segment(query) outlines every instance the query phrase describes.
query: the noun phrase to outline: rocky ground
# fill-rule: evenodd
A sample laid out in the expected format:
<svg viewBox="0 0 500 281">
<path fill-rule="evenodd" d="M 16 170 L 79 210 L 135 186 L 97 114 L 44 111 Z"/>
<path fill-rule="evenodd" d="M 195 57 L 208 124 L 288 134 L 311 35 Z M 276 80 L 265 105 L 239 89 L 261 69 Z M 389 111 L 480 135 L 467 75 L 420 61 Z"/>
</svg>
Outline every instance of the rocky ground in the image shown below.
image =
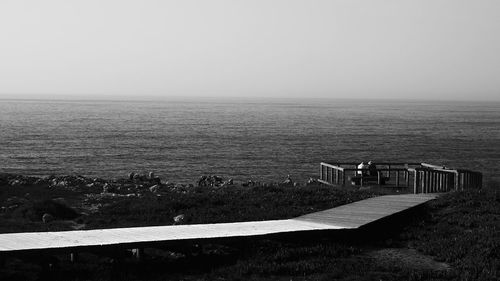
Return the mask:
<svg viewBox="0 0 500 281">
<path fill-rule="evenodd" d="M 54 267 L 48 268 L 40 260 L 10 259 L 0 264 L 0 280 L 498 280 L 500 272 L 500 196 L 497 183 L 493 183 L 483 189 L 448 194 L 380 229 L 372 229 L 356 236 L 316 237 L 296 240 L 262 239 L 235 244 L 216 244 L 190 245 L 180 248 L 145 249 L 144 260 L 138 261 L 132 258 L 132 253 L 82 253 L 78 263 L 74 264 L 64 255 L 46 257 Z M 279 183 L 237 182 L 214 176 L 202 176 L 197 182 L 190 184 L 171 183 L 150 173 L 142 174 L 132 173 L 125 178 L 108 180 L 78 176 L 61 176 L 31 177 L 16 175 L 0 175 L 0 233 L 26 231 L 48 231 L 133 226 L 224 222 L 288 218 L 383 194 L 373 189 L 359 190 L 353 187 L 338 189 L 320 185 L 313 180 L 298 184 L 289 177 Z"/>
<path fill-rule="evenodd" d="M 153 204 L 157 209 L 149 212 L 158 212 L 163 207 L 168 206 L 171 210 L 166 214 L 164 209 L 160 219 L 151 219 L 149 224 L 159 224 L 219 222 L 239 220 L 235 217 L 230 219 L 223 215 L 218 218 L 195 215 L 196 212 L 205 213 L 201 209 L 211 202 L 220 207 L 225 200 L 230 201 L 232 196 L 240 197 L 244 194 L 253 193 L 257 194 L 266 189 L 287 188 L 297 189 L 319 185 L 313 178 L 301 184 L 293 181 L 289 176 L 280 183 L 264 183 L 252 181 L 238 182 L 212 175 L 202 176 L 194 183 L 174 183 L 160 178 L 150 171 L 149 173 L 131 173 L 124 178 L 114 179 L 91 178 L 77 175 L 70 175 L 37 177 L 7 174 L 0 175 L 0 233 L 10 232 L 85 229 L 98 227 L 144 225 L 144 218 L 137 217 L 137 221 L 130 220 L 137 211 Z M 257 197 L 257 204 L 267 204 Z M 105 217 L 108 215 L 114 218 L 112 222 Z M 134 205 L 136 210 L 130 210 L 129 205 Z M 298 201 L 291 205 L 305 204 Z M 274 208 L 269 201 L 267 207 Z M 189 212 L 187 219 L 184 213 Z M 123 212 L 117 215 L 117 211 Z"/>
</svg>

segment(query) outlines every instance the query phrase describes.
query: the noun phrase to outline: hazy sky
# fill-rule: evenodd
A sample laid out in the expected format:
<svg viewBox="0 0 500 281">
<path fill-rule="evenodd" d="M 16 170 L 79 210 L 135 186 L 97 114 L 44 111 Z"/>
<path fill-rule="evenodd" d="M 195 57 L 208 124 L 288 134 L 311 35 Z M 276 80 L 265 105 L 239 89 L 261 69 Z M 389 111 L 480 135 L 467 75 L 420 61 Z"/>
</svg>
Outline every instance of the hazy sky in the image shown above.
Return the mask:
<svg viewBox="0 0 500 281">
<path fill-rule="evenodd" d="M 419 98 L 500 100 L 500 0 L 494 0 L 324 0 L 180 0 L 176 1 L 160 0 L 43 0 L 0 0 L 0 96 L 39 97 L 50 95 L 66 96 L 89 95 L 128 96 L 135 95 L 158 96 L 303 97 L 369 98 Z"/>
</svg>

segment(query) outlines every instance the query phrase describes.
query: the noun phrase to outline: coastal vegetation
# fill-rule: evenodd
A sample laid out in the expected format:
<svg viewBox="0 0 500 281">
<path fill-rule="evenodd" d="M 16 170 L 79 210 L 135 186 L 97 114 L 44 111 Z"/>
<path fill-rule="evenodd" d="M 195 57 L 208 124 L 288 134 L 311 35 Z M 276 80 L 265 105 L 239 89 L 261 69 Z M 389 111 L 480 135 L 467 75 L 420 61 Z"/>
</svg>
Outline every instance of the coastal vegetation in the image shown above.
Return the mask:
<svg viewBox="0 0 500 281">
<path fill-rule="evenodd" d="M 179 248 L 146 249 L 144 260 L 134 260 L 128 252 L 116 255 L 89 253 L 82 254 L 79 263 L 70 263 L 67 256 L 56 256 L 59 267 L 49 270 L 38 263 L 19 259 L 7 259 L 0 269 L 0 280 L 35 280 L 39 279 L 62 280 L 323 280 L 498 280 L 500 273 L 500 194 L 497 183 L 491 183 L 480 190 L 470 190 L 446 194 L 422 207 L 379 226 L 362 230 L 357 234 L 319 235 L 310 237 L 253 239 L 234 243 L 191 245 Z M 289 218 L 383 194 L 379 191 L 329 187 L 317 184 L 246 184 L 237 183 L 227 186 L 172 185 L 160 182 L 160 187 L 150 188 L 158 184 L 151 179 L 129 179 L 110 181 L 81 178 L 73 183 L 69 176 L 65 180 L 69 184 L 61 184 L 59 179 L 14 181 L 15 176 L 2 176 L 0 187 L 0 232 L 60 230 L 174 224 L 173 216 L 184 215 L 184 224 L 245 221 Z M 49 213 L 54 219 L 44 222 L 41 217 Z"/>
</svg>

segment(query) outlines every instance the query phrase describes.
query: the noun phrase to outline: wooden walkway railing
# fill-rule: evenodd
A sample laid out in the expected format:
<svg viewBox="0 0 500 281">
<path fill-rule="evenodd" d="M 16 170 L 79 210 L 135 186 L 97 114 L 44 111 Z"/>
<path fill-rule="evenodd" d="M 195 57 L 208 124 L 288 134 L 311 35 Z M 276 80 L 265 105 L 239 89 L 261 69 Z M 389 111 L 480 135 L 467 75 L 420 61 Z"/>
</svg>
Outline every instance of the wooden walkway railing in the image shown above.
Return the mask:
<svg viewBox="0 0 500 281">
<path fill-rule="evenodd" d="M 482 187 L 482 174 L 479 172 L 461 169 L 449 169 L 443 166 L 439 166 L 425 163 L 374 163 L 377 167 L 377 179 L 376 183 L 380 185 L 387 181 L 388 186 L 405 187 L 413 187 L 413 193 L 426 193 L 445 192 L 453 190 L 461 190 Z M 335 165 L 322 162 L 320 165 L 320 174 L 319 181 L 326 184 L 345 186 L 347 182 L 351 181 L 353 177 L 357 177 L 361 173 L 367 173 L 369 169 L 358 169 L 356 163 L 336 163 Z M 362 176 L 360 185 L 365 183 Z"/>
</svg>

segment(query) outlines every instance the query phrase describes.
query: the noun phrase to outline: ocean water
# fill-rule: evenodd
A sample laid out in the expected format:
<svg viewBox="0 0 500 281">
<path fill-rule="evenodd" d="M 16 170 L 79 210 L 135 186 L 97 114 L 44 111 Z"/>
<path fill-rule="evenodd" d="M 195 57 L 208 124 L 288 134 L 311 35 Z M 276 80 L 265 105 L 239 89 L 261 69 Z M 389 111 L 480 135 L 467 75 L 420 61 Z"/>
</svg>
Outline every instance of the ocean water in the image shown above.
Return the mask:
<svg viewBox="0 0 500 281">
<path fill-rule="evenodd" d="M 163 178 L 175 182 L 192 183 L 201 175 L 213 174 L 237 180 L 281 181 L 289 174 L 296 180 L 304 181 L 311 177 L 317 177 L 320 161 L 363 161 L 425 162 L 481 171 L 487 180 L 500 180 L 500 103 L 413 101 L 310 100 L 220 100 L 104 101 L 70 101 L 0 100 L 0 172 L 17 173 L 33 175 L 64 174 L 77 174 L 109 178 L 124 177 L 130 172 L 152 171 Z"/>
</svg>

